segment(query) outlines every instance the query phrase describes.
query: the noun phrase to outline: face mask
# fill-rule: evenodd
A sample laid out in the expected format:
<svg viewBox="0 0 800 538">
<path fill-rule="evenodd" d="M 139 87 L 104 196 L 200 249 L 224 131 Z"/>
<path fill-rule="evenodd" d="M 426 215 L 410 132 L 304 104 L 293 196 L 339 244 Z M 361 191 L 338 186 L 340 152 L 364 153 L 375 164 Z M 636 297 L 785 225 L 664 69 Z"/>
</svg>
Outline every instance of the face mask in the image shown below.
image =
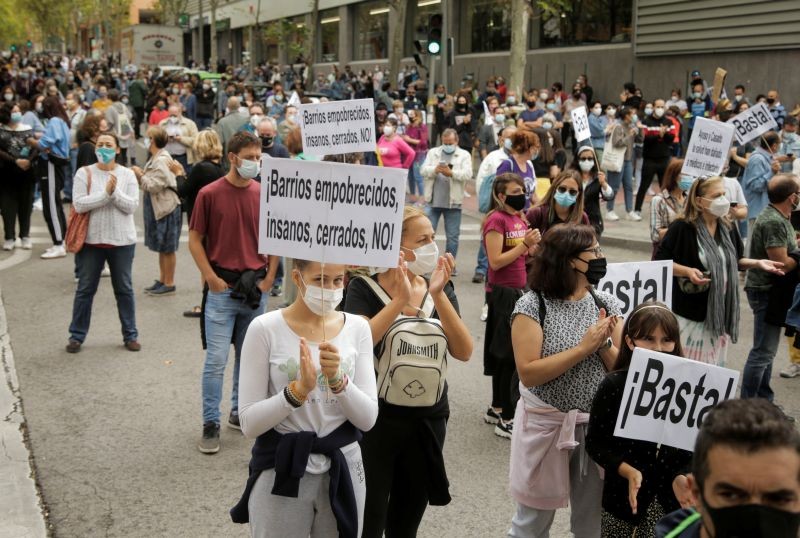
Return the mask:
<svg viewBox="0 0 800 538">
<path fill-rule="evenodd" d="M 508 96 L 506 102 L 507 104 L 512 105 L 516 104 L 516 98 L 513 96 Z"/>
<path fill-rule="evenodd" d="M 442 149 L 443 153 L 450 155 L 454 153 L 456 150 L 456 146 L 454 145 L 450 145 L 444 144 L 446 145 L 442 145 Z"/>
<path fill-rule="evenodd" d="M 547 109 L 550 110 L 555 110 L 556 108 L 556 104 L 554 103 L 547 103 L 546 106 Z"/>
<path fill-rule="evenodd" d="M 455 106 L 458 111 L 462 111 L 462 112 L 467 110 L 467 104 L 463 104 L 459 103 Z"/>
<path fill-rule="evenodd" d="M 531 156 L 531 161 L 536 161 L 538 159 L 539 153 L 537 152 L 538 153 L 533 153 Z"/>
<path fill-rule="evenodd" d="M 734 98 L 736 102 L 740 102 L 743 98 L 743 96 L 741 95 L 736 95 Z"/>
<path fill-rule="evenodd" d="M 554 125 L 550 122 L 544 122 L 542 125 L 543 129 L 548 130 L 552 128 L 553 126 Z"/>
<path fill-rule="evenodd" d="M 753 504 L 733 506 L 722 508 L 712 508 L 704 502 L 704 506 L 714 526 L 714 538 L 758 537 L 781 538 L 796 538 L 800 525 L 800 514 L 790 512 L 763 505 Z"/>
<path fill-rule="evenodd" d="M 241 159 L 241 165 L 237 166 L 237 171 L 241 177 L 248 179 L 253 179 L 258 175 L 259 171 L 259 162 L 254 160 L 249 160 Z"/>
<path fill-rule="evenodd" d="M 520 211 L 525 208 L 526 201 L 526 197 L 524 193 L 520 194 L 514 195 L 506 195 L 505 204 L 509 207 L 516 211 Z"/>
<path fill-rule="evenodd" d="M 129 99 L 127 98 L 123 98 L 122 97 L 121 102 L 126 105 L 129 103 Z"/>
<path fill-rule="evenodd" d="M 575 204 L 577 199 L 577 195 L 572 195 L 568 192 L 556 192 L 554 198 L 557 204 L 561 205 L 563 207 L 570 207 Z"/>
<path fill-rule="evenodd" d="M 572 96 L 574 100 L 575 98 L 576 100 L 581 98 L 581 93 L 579 92 L 573 92 Z"/>
<path fill-rule="evenodd" d="M 595 286 L 605 277 L 607 270 L 607 262 L 606 258 L 597 258 L 588 260 L 587 265 L 588 265 L 587 270 L 584 274 L 591 285 Z"/>
<path fill-rule="evenodd" d="M 286 120 L 290 122 L 294 122 L 296 119 L 296 114 L 287 114 L 286 116 Z"/>
<path fill-rule="evenodd" d="M 616 109 L 610 108 L 606 110 L 606 112 L 609 117 L 615 117 L 616 111 Z"/>
<path fill-rule="evenodd" d="M 437 93 L 436 95 L 438 99 L 443 99 L 447 96 L 445 94 L 441 93 Z"/>
<path fill-rule="evenodd" d="M 675 95 L 672 95 L 671 97 L 671 101 L 675 101 L 675 102 L 679 100 L 679 96 Z"/>
<path fill-rule="evenodd" d="M 304 281 L 301 275 L 301 279 L 306 289 L 302 296 L 303 300 L 308 308 L 316 315 L 321 316 L 334 311 L 341 302 L 343 298 L 343 288 L 327 289 L 316 286 L 307 285 Z"/>
<path fill-rule="evenodd" d="M 681 191 L 688 192 L 694 182 L 695 178 L 690 176 L 682 175 L 679 180 L 678 185 Z"/>
<path fill-rule="evenodd" d="M 699 92 L 693 92 L 692 96 L 693 96 L 694 99 L 700 99 L 701 95 L 701 93 Z"/>
<path fill-rule="evenodd" d="M 771 105 L 775 103 L 775 99 L 773 98 L 768 98 L 767 97 L 766 102 Z"/>
<path fill-rule="evenodd" d="M 497 114 L 495 117 L 495 121 L 500 124 L 504 123 L 505 121 L 505 115 L 501 114 Z"/>
<path fill-rule="evenodd" d="M 633 114 L 631 117 L 631 123 L 634 124 L 638 123 L 639 119 L 638 115 L 637 114 Z"/>
<path fill-rule="evenodd" d="M 103 164 L 109 164 L 115 160 L 116 154 L 116 150 L 109 148 L 98 148 L 94 151 L 99 162 Z"/>
<path fill-rule="evenodd" d="M 579 162 L 579 166 L 582 171 L 587 172 L 591 171 L 594 166 L 594 160 L 592 159 L 581 159 Z"/>
<path fill-rule="evenodd" d="M 257 127 L 260 122 L 263 116 L 259 115 L 252 115 L 250 121 L 253 127 Z"/>
<path fill-rule="evenodd" d="M 18 112 L 13 112 L 11 115 L 11 122 L 14 123 L 18 123 L 22 121 L 22 113 Z"/>
<path fill-rule="evenodd" d="M 654 110 L 654 115 L 656 118 L 660 118 L 664 115 L 665 109 L 662 107 L 656 107 Z"/>
<path fill-rule="evenodd" d="M 270 136 L 265 136 L 263 137 L 262 138 L 262 147 L 270 147 L 273 143 L 274 137 Z"/>
<path fill-rule="evenodd" d="M 274 96 L 274 100 L 280 103 L 281 102 L 282 102 L 284 98 L 283 95 L 282 95 L 279 94 Z"/>
<path fill-rule="evenodd" d="M 653 113 L 653 108 L 649 107 L 646 107 L 644 111 L 645 115 L 648 116 L 652 115 Z"/>
<path fill-rule="evenodd" d="M 541 93 L 540 92 L 539 99 L 545 102 L 549 95 L 545 92 Z"/>
<path fill-rule="evenodd" d="M 438 247 L 434 241 L 428 244 L 413 250 L 416 260 L 407 262 L 407 269 L 416 275 L 424 275 L 430 273 L 436 268 L 439 256 L 439 252 Z"/>
<path fill-rule="evenodd" d="M 600 116 L 602 113 L 602 108 L 600 107 L 596 107 L 592 109 L 592 113 L 596 116 Z"/>
<path fill-rule="evenodd" d="M 730 207 L 730 203 L 725 196 L 720 196 L 720 197 L 713 199 L 710 203 L 707 209 L 711 214 L 719 218 L 725 216 L 729 211 Z"/>
<path fill-rule="evenodd" d="M 388 137 L 392 135 L 394 133 L 394 129 L 391 125 L 387 125 L 383 127 L 383 134 Z"/>
<path fill-rule="evenodd" d="M 526 101 L 527 106 L 530 108 L 535 108 L 536 104 L 536 101 Z"/>
<path fill-rule="evenodd" d="M 505 149 L 510 151 L 512 149 L 513 145 L 513 141 L 509 138 L 508 138 L 504 140 L 503 144 Z"/>
<path fill-rule="evenodd" d="M 792 208 L 793 206 L 792 212 L 800 210 L 800 196 L 797 197 L 795 204 L 794 202 Z"/>
<path fill-rule="evenodd" d="M 207 84 L 204 84 L 202 87 L 204 91 L 207 91 L 211 89 L 211 86 Z"/>
<path fill-rule="evenodd" d="M 157 107 L 159 110 L 163 110 L 165 109 L 165 105 L 163 104 L 158 104 Z"/>
<path fill-rule="evenodd" d="M 12 93 L 5 93 L 4 96 L 5 100 L 8 101 L 12 101 L 14 97 L 14 94 Z"/>
</svg>

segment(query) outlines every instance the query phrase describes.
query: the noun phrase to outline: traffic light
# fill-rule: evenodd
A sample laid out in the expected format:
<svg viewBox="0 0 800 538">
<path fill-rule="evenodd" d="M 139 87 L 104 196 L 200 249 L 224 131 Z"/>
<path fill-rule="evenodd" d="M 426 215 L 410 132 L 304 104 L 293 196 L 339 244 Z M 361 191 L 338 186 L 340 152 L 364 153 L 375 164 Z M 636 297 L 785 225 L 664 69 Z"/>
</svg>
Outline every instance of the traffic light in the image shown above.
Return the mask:
<svg viewBox="0 0 800 538">
<path fill-rule="evenodd" d="M 16 52 L 17 50 L 17 46 L 16 44 L 12 44 L 10 47 L 11 52 Z"/>
<path fill-rule="evenodd" d="M 26 43 L 26 47 L 29 49 L 31 49 L 33 45 L 32 41 L 30 40 L 29 39 Z"/>
<path fill-rule="evenodd" d="M 441 55 L 442 24 L 443 19 L 441 14 L 435 14 L 430 16 L 429 21 L 427 38 L 428 36 L 427 47 L 428 53 L 432 55 Z"/>
</svg>

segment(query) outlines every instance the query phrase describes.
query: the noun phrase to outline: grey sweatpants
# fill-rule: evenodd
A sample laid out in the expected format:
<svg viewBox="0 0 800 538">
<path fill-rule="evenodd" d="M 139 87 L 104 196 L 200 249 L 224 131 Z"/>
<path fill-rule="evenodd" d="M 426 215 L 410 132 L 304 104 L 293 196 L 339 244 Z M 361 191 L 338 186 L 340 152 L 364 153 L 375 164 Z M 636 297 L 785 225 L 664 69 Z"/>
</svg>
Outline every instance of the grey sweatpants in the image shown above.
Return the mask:
<svg viewBox="0 0 800 538">
<path fill-rule="evenodd" d="M 275 478 L 275 470 L 268 470 L 261 473 L 254 486 L 248 502 L 250 530 L 252 538 L 321 538 L 338 537 L 337 524 L 330 505 L 329 494 L 330 477 L 328 473 L 318 474 L 307 473 L 301 478 L 297 498 L 278 496 L 271 493 Z M 358 461 L 348 461 L 358 510 L 358 537 L 362 532 L 365 497 L 366 491 L 363 466 L 359 450 Z"/>
<path fill-rule="evenodd" d="M 575 438 L 579 445 L 571 452 L 569 461 L 570 483 L 571 530 L 575 538 L 601 538 L 601 506 L 603 483 L 597 466 L 585 452 L 585 441 L 586 425 L 577 425 L 575 429 Z M 514 516 L 507 536 L 511 538 L 549 538 L 551 526 L 555 516 L 555 510 L 544 510 L 532 508 L 518 503 L 516 512 Z M 581 459 L 586 475 L 581 470 Z"/>
</svg>

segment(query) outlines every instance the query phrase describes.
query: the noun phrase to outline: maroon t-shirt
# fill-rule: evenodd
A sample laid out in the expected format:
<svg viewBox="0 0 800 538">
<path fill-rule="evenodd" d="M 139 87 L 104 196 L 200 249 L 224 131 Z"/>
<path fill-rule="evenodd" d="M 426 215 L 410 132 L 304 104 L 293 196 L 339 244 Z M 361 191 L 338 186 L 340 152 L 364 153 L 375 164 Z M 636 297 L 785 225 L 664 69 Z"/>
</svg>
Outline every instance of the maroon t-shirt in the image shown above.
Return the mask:
<svg viewBox="0 0 800 538">
<path fill-rule="evenodd" d="M 248 270 L 257 270 L 265 267 L 268 258 L 258 253 L 259 214 L 260 206 L 260 183 L 251 180 L 248 186 L 243 188 L 235 187 L 224 176 L 202 188 L 197 195 L 189 228 L 205 236 L 205 251 L 210 263 L 228 270 L 242 272 Z"/>
</svg>

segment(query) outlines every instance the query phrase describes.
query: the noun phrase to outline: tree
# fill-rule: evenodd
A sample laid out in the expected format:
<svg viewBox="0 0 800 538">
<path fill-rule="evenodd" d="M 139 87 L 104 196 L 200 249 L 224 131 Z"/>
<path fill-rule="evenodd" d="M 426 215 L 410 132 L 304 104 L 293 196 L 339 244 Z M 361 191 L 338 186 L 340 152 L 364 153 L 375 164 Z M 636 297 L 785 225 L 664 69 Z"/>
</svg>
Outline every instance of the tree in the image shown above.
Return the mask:
<svg viewBox="0 0 800 538">
<path fill-rule="evenodd" d="M 308 42 L 309 42 L 307 59 L 308 58 L 309 67 L 306 71 L 306 83 L 310 84 L 313 79 L 311 67 L 316 61 L 316 48 L 318 40 L 317 31 L 319 27 L 319 0 L 312 0 L 311 4 L 312 6 L 310 26 L 310 30 L 308 36 Z"/>
<path fill-rule="evenodd" d="M 403 55 L 405 44 L 405 35 L 406 19 L 408 0 L 389 0 L 390 16 L 395 22 L 390 40 L 389 65 L 389 72 L 391 76 L 396 78 L 400 70 L 400 63 Z"/>
<path fill-rule="evenodd" d="M 16 0 L 0 0 L 0 47 L 7 49 L 13 44 L 17 44 L 27 40 L 29 36 L 25 23 L 19 15 L 23 12 L 17 8 Z"/>
<path fill-rule="evenodd" d="M 162 24 L 179 26 L 180 22 L 180 15 L 187 12 L 189 0 L 156 0 L 154 8 L 159 14 L 159 18 Z"/>
<path fill-rule="evenodd" d="M 217 72 L 218 54 L 217 47 L 218 47 L 216 23 L 216 15 L 220 0 L 209 0 L 210 14 L 210 58 L 208 67 L 208 71 Z"/>
</svg>

